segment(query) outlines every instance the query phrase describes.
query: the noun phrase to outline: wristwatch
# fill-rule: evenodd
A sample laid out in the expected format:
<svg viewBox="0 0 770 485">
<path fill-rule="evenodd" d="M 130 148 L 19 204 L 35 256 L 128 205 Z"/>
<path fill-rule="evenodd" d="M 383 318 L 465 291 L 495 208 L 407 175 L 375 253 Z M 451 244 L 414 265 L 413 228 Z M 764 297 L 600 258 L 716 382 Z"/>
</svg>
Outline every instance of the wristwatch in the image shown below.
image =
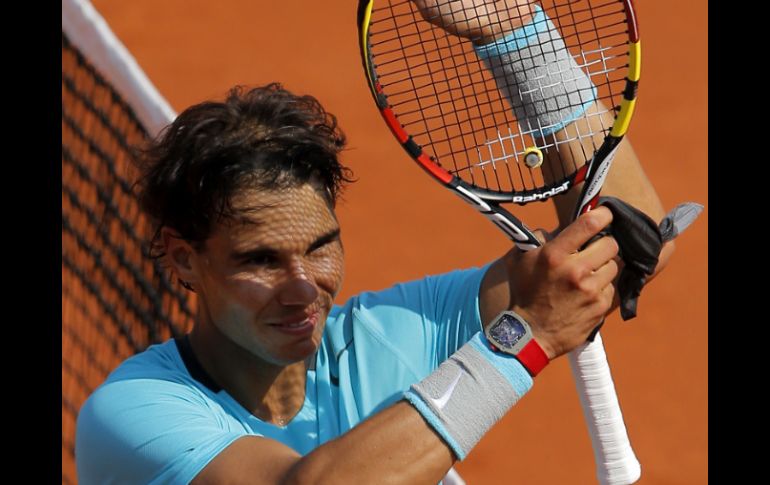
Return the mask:
<svg viewBox="0 0 770 485">
<path fill-rule="evenodd" d="M 516 358 L 522 364 L 532 377 L 536 376 L 549 362 L 547 355 L 533 337 L 530 326 L 523 317 L 512 311 L 502 311 L 485 330 L 485 334 L 492 350 L 508 354 Z"/>
</svg>

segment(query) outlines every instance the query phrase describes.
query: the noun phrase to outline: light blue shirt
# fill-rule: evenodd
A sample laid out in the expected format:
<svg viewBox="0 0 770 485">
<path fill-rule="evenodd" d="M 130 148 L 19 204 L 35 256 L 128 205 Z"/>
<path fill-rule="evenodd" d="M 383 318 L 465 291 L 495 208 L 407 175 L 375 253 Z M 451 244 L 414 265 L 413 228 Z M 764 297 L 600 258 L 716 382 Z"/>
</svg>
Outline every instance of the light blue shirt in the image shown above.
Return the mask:
<svg viewBox="0 0 770 485">
<path fill-rule="evenodd" d="M 383 291 L 363 293 L 332 309 L 328 318 L 314 368 L 308 371 L 305 401 L 299 413 L 284 427 L 261 421 L 236 402 L 225 390 L 213 390 L 191 376 L 175 340 L 152 346 L 122 363 L 85 402 L 78 416 L 76 438 L 76 459 L 80 485 L 112 483 L 188 483 L 219 453 L 239 437 L 256 435 L 280 441 L 303 455 L 320 445 L 343 434 L 371 415 L 401 399 L 410 385 L 424 378 L 482 328 L 477 304 L 479 287 L 487 267 L 478 269 L 463 270 L 398 285 Z"/>
</svg>

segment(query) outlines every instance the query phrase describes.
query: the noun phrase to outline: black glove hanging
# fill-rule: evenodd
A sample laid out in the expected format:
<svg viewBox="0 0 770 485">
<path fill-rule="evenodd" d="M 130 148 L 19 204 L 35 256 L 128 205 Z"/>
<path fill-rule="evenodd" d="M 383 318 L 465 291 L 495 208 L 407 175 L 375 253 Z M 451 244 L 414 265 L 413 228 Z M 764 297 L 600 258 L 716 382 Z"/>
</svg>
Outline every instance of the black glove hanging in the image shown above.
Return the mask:
<svg viewBox="0 0 770 485">
<path fill-rule="evenodd" d="M 637 301 L 647 276 L 651 275 L 657 265 L 664 241 L 658 225 L 648 216 L 639 210 L 619 199 L 612 197 L 600 197 L 598 206 L 604 205 L 612 211 L 613 217 L 612 223 L 598 235 L 602 236 L 611 235 L 617 242 L 619 246 L 619 255 L 624 262 L 624 266 L 618 278 L 617 289 L 620 300 L 620 312 L 623 320 L 627 320 L 636 316 Z"/>
<path fill-rule="evenodd" d="M 614 220 L 591 241 L 610 234 L 619 244 L 619 255 L 625 264 L 618 278 L 617 289 L 620 300 L 620 314 L 624 321 L 635 317 L 638 299 L 647 277 L 653 273 L 664 243 L 673 239 L 695 220 L 702 210 L 703 205 L 692 203 L 680 204 L 666 216 L 659 225 L 644 213 L 618 198 L 606 196 L 599 199 L 598 206 L 604 205 L 612 211 Z M 592 341 L 604 321 L 589 335 L 589 341 Z"/>
</svg>

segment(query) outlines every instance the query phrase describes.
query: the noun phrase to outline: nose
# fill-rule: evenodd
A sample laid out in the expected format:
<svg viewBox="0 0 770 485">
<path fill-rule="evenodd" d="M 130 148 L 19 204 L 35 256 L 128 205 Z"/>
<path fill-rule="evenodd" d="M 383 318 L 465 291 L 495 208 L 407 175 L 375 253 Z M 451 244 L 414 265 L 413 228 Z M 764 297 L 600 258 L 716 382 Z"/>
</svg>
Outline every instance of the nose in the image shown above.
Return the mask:
<svg viewBox="0 0 770 485">
<path fill-rule="evenodd" d="M 288 268 L 287 277 L 284 283 L 282 284 L 277 296 L 279 304 L 289 306 L 306 306 L 312 304 L 317 298 L 319 294 L 318 289 L 305 264 L 301 261 L 293 261 Z"/>
</svg>

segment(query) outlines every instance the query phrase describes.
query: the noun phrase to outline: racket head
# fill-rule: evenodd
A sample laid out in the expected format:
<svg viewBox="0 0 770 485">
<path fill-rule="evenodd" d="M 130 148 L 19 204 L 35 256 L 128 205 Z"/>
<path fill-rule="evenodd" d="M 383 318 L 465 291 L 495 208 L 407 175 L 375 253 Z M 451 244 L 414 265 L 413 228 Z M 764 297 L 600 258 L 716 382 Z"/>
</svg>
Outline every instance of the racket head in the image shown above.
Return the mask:
<svg viewBox="0 0 770 485">
<path fill-rule="evenodd" d="M 585 199 L 596 198 L 612 156 L 628 128 L 634 109 L 640 72 L 640 46 L 638 28 L 631 0 L 550 0 L 535 2 L 558 31 L 570 53 L 595 86 L 596 109 L 587 109 L 578 120 L 555 132 L 518 121 L 509 99 L 500 88 L 500 81 L 477 54 L 471 40 L 448 33 L 445 29 L 425 20 L 411 0 L 360 0 L 358 18 L 361 54 L 370 90 L 387 125 L 412 158 L 438 181 L 454 187 L 461 186 L 487 201 L 523 204 L 545 200 L 566 192 L 578 183 L 596 178 L 594 195 Z M 512 18 L 519 14 L 516 5 L 508 5 L 505 13 Z M 603 162 L 608 165 L 602 171 L 595 167 Z M 498 1 L 498 5 L 514 2 Z"/>
</svg>

